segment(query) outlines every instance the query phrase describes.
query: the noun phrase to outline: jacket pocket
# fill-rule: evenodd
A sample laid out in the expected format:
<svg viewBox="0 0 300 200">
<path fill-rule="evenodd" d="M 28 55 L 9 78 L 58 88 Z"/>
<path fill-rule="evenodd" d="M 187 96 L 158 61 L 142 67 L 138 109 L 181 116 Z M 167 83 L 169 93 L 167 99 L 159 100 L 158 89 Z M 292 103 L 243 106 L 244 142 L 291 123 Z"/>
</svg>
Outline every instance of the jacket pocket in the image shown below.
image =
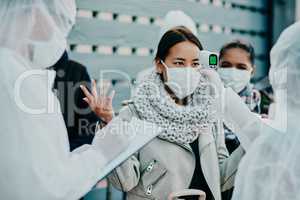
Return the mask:
<svg viewBox="0 0 300 200">
<path fill-rule="evenodd" d="M 156 160 L 152 160 L 143 171 L 142 175 L 141 177 L 144 189 L 147 196 L 151 196 L 154 186 L 163 178 L 167 171 L 167 169 L 160 163 Z"/>
</svg>

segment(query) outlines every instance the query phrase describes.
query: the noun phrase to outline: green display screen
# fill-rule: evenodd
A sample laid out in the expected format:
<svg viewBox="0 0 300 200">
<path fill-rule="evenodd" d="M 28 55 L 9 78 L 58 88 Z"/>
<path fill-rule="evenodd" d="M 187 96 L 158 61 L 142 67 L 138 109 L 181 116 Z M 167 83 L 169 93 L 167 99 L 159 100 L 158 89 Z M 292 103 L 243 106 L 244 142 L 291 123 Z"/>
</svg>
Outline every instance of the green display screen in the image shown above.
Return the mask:
<svg viewBox="0 0 300 200">
<path fill-rule="evenodd" d="M 217 55 L 213 54 L 212 53 L 209 57 L 209 65 L 217 65 L 218 63 L 218 59 Z"/>
</svg>

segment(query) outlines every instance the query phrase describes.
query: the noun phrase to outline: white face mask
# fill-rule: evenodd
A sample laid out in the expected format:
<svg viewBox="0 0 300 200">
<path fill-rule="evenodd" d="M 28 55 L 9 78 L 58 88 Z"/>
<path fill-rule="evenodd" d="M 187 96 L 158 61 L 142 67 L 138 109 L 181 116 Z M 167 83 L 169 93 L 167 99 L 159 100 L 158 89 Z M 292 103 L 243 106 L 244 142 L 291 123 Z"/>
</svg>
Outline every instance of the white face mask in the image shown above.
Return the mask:
<svg viewBox="0 0 300 200">
<path fill-rule="evenodd" d="M 187 67 L 189 66 L 177 68 L 179 67 L 169 68 L 162 60 L 161 63 L 165 66 L 167 74 L 167 80 L 165 83 L 179 99 L 182 99 L 190 95 L 194 92 L 198 85 L 200 80 L 200 74 L 197 70 L 197 68 L 189 67 Z"/>
<path fill-rule="evenodd" d="M 46 68 L 51 66 L 55 64 L 60 58 L 63 54 L 67 47 L 66 40 L 63 36 L 59 34 L 54 34 L 56 35 L 53 35 L 50 41 L 35 41 L 31 43 L 33 46 L 33 51 L 32 62 L 33 68 L 38 68 L 36 69 L 42 68 Z"/>
<path fill-rule="evenodd" d="M 251 76 L 251 72 L 250 72 L 247 70 L 242 70 L 234 68 L 218 68 L 218 72 L 222 81 L 224 82 L 225 87 L 231 87 L 234 91 L 238 93 L 242 91 L 250 82 Z"/>
</svg>

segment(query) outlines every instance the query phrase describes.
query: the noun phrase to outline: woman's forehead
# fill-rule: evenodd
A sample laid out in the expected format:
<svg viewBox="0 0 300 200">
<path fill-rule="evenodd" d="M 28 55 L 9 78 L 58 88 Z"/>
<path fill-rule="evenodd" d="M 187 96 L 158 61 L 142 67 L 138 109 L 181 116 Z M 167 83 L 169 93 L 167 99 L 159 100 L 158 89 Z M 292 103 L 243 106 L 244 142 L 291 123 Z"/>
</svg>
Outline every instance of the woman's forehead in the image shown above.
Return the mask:
<svg viewBox="0 0 300 200">
<path fill-rule="evenodd" d="M 188 41 L 184 41 L 184 42 L 177 43 L 177 44 L 170 48 L 168 55 L 168 57 L 172 58 L 173 59 L 178 58 L 191 59 L 195 59 L 199 58 L 199 56 L 200 50 L 198 46 L 193 43 Z"/>
<path fill-rule="evenodd" d="M 251 63 L 249 53 L 242 49 L 238 48 L 233 48 L 226 50 L 226 51 L 223 56 L 222 55 L 221 61 L 228 61 L 232 62 L 247 63 Z"/>
</svg>

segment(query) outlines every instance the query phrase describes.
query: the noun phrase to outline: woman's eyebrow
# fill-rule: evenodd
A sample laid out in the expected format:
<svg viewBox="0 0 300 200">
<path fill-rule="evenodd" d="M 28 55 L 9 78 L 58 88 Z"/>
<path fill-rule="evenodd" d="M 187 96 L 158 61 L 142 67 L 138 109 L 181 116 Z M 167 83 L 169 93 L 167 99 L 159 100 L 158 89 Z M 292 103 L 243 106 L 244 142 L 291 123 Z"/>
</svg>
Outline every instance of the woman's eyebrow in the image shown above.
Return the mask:
<svg viewBox="0 0 300 200">
<path fill-rule="evenodd" d="M 185 60 L 184 58 L 174 58 L 174 60 L 186 61 Z"/>
<path fill-rule="evenodd" d="M 230 62 L 226 61 L 223 61 L 219 63 L 223 64 L 232 64 Z"/>
<path fill-rule="evenodd" d="M 191 61 L 199 61 L 199 58 L 196 58 Z"/>
</svg>

